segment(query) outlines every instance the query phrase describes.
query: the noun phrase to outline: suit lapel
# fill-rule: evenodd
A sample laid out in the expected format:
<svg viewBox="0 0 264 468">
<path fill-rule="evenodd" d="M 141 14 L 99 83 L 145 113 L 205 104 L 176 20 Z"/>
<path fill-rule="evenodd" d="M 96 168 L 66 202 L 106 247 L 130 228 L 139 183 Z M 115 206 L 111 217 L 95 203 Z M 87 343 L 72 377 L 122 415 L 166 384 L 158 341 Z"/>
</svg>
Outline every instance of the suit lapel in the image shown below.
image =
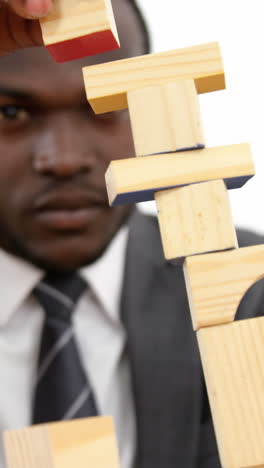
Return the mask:
<svg viewBox="0 0 264 468">
<path fill-rule="evenodd" d="M 188 449 L 188 439 L 195 441 L 196 434 L 191 435 L 192 419 L 199 418 L 200 408 L 198 404 L 201 384 L 195 338 L 190 328 L 191 324 L 186 299 L 182 270 L 165 264 L 155 221 L 136 213 L 132 218 L 127 254 L 125 281 L 123 290 L 122 309 L 123 318 L 127 331 L 127 345 L 135 400 L 138 440 L 138 468 L 183 467 L 192 466 L 190 462 L 193 452 L 192 448 Z M 189 394 L 196 391 L 195 395 Z"/>
</svg>

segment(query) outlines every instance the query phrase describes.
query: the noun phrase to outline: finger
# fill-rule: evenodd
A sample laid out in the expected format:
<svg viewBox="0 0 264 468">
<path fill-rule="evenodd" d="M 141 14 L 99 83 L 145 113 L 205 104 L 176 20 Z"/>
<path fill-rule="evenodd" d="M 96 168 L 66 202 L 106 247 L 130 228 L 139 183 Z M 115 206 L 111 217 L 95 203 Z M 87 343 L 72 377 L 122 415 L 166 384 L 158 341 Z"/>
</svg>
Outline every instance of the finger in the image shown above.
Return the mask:
<svg viewBox="0 0 264 468">
<path fill-rule="evenodd" d="M 1 8 L 7 4 L 8 0 L 0 0 L 0 8 Z"/>
<path fill-rule="evenodd" d="M 10 6 L 18 15 L 28 19 L 35 19 L 40 18 L 48 14 L 52 7 L 52 0 L 8 0 L 8 3 Z"/>
<path fill-rule="evenodd" d="M 35 21 L 22 18 L 13 12 L 12 11 L 9 15 L 8 23 L 9 27 L 12 32 L 11 35 L 16 44 L 16 48 L 22 48 L 31 47 L 35 45 L 43 45 L 42 35 L 41 33 L 39 21 Z"/>
<path fill-rule="evenodd" d="M 25 19 L 19 16 L 10 8 L 4 8 L 0 10 L 0 56 L 10 52 L 15 49 L 29 47 L 39 45 L 43 45 L 43 41 L 39 21 Z"/>
<path fill-rule="evenodd" d="M 0 2 L 0 56 L 4 55 L 14 49 L 16 44 L 12 34 L 10 34 L 10 30 L 8 24 L 8 19 L 9 9 L 5 7 L 5 5 L 1 0 Z"/>
</svg>

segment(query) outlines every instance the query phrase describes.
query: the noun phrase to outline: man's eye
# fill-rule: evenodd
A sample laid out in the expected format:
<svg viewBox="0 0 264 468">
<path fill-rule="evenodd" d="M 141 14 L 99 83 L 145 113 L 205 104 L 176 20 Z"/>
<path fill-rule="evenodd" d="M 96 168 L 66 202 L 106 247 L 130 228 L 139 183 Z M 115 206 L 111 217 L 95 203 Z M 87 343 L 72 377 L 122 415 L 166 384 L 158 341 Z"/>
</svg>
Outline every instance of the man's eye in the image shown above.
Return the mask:
<svg viewBox="0 0 264 468">
<path fill-rule="evenodd" d="M 29 117 L 29 113 L 25 108 L 17 106 L 12 106 L 8 105 L 10 106 L 4 106 L 0 107 L 0 122 L 6 120 L 23 122 L 27 120 Z"/>
</svg>

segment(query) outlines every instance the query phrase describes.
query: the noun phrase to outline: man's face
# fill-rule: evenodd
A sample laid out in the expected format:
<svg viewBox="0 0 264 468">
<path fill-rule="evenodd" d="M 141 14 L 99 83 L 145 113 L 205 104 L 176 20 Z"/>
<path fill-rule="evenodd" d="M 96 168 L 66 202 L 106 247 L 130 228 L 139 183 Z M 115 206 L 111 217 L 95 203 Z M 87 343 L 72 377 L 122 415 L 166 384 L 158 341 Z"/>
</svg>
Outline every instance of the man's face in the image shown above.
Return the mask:
<svg viewBox="0 0 264 468">
<path fill-rule="evenodd" d="M 95 117 L 86 100 L 81 70 L 83 66 L 142 53 L 139 26 L 131 8 L 125 0 L 114 0 L 121 40 L 125 46 L 120 51 L 61 65 L 56 64 L 43 48 L 21 51 L 0 60 L 0 246 L 14 254 L 21 256 L 42 267 L 63 270 L 73 269 L 92 261 L 100 255 L 129 213 L 130 207 L 109 208 L 104 179 L 105 172 L 111 160 L 133 156 L 133 146 L 127 110 Z"/>
</svg>

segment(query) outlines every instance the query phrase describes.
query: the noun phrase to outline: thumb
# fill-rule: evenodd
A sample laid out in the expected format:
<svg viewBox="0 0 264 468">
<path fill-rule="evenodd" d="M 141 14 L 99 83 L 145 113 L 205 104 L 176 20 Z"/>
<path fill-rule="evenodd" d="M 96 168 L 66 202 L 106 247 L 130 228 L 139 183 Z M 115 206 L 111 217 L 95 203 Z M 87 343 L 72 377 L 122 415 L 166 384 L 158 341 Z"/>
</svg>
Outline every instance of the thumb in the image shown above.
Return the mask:
<svg viewBox="0 0 264 468">
<path fill-rule="evenodd" d="M 40 18 L 48 14 L 52 7 L 53 1 L 51 0 L 8 0 L 8 3 L 15 13 L 20 16 L 29 19 L 35 19 Z"/>
</svg>

